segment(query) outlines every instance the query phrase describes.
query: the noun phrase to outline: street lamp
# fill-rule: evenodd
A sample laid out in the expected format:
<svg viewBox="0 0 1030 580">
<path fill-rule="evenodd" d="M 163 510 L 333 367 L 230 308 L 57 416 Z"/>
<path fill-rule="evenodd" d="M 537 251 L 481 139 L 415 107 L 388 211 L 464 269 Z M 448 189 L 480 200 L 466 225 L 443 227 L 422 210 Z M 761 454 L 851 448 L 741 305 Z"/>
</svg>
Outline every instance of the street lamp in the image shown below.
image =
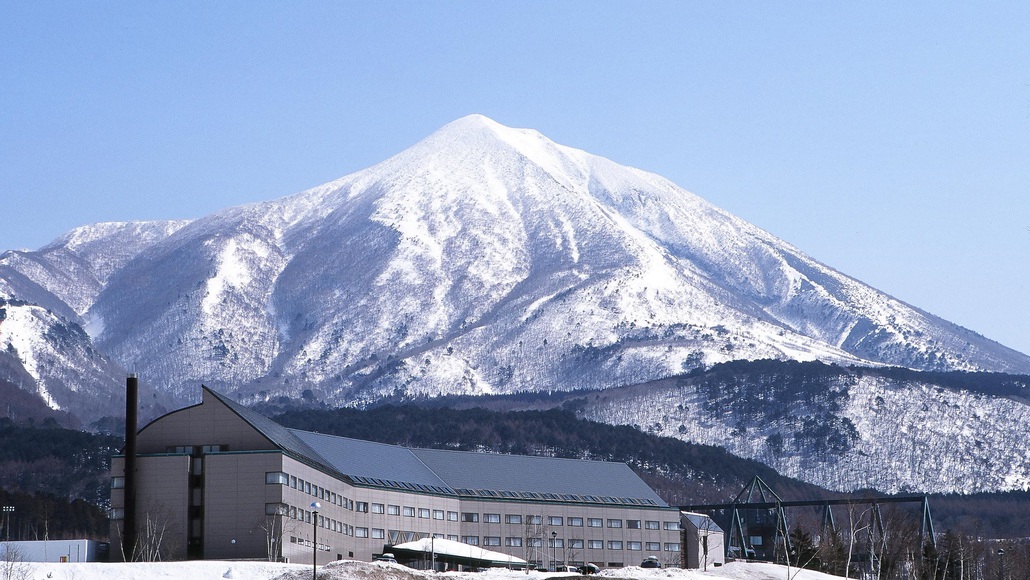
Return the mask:
<svg viewBox="0 0 1030 580">
<path fill-rule="evenodd" d="M 997 550 L 997 553 L 1000 559 L 999 574 L 999 580 L 1004 580 L 1005 577 L 1004 572 L 1004 561 L 1005 551 L 1002 547 Z"/>
<path fill-rule="evenodd" d="M 556 538 L 557 532 L 552 530 L 551 534 L 552 538 L 552 571 L 557 571 L 556 564 Z"/>
<path fill-rule="evenodd" d="M 11 515 L 15 510 L 14 506 L 3 506 L 3 513 L 5 524 L 6 540 L 10 542 L 10 519 Z"/>
<path fill-rule="evenodd" d="M 309 506 L 312 512 L 313 530 L 313 565 L 312 580 L 317 580 L 317 552 L 318 548 L 317 543 L 318 516 L 321 506 L 319 502 L 312 502 Z"/>
</svg>

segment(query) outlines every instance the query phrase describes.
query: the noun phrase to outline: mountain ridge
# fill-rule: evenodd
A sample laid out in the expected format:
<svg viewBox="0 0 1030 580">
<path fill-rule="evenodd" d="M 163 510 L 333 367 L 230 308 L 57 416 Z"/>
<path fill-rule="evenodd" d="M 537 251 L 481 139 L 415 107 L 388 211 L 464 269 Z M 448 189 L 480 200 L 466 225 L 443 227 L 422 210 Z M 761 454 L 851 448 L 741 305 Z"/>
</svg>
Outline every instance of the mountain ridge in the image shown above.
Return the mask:
<svg viewBox="0 0 1030 580">
<path fill-rule="evenodd" d="M 967 370 L 1030 373 L 1030 357 L 893 298 L 819 262 L 794 247 L 659 176 L 553 142 L 534 130 L 509 128 L 475 114 L 450 123 L 413 146 L 372 167 L 283 198 L 227 208 L 195 220 L 101 224 L 79 227 L 37 251 L 0 254 L 0 297 L 7 298 L 9 321 L 0 321 L 0 355 L 28 389 L 51 397 L 52 408 L 75 408 L 74 375 L 89 382 L 97 400 L 117 400 L 124 370 L 138 371 L 155 392 L 154 410 L 189 401 L 201 381 L 249 403 L 306 393 L 335 405 L 364 405 L 395 395 L 493 394 L 538 390 L 604 389 L 654 381 L 733 360 L 780 359 L 868 366 L 897 366 L 930 371 Z M 86 422 L 101 417 L 100 405 L 82 407 Z M 67 356 L 56 357 L 59 333 Z"/>
</svg>

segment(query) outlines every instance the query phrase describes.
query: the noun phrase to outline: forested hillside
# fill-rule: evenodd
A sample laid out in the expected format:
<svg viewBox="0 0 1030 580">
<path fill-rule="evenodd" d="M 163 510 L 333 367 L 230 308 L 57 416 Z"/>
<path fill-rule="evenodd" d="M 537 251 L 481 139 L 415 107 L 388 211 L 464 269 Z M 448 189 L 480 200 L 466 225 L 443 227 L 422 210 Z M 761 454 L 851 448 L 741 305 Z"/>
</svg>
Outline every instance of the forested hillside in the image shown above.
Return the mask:
<svg viewBox="0 0 1030 580">
<path fill-rule="evenodd" d="M 19 425 L 7 418 L 0 418 L 0 502 L 15 509 L 11 522 L 11 538 L 28 539 L 84 537 L 101 540 L 107 536 L 106 510 L 110 495 L 109 465 L 111 455 L 121 449 L 122 437 L 92 434 L 58 427 L 54 420 L 48 419 L 40 425 Z"/>
</svg>

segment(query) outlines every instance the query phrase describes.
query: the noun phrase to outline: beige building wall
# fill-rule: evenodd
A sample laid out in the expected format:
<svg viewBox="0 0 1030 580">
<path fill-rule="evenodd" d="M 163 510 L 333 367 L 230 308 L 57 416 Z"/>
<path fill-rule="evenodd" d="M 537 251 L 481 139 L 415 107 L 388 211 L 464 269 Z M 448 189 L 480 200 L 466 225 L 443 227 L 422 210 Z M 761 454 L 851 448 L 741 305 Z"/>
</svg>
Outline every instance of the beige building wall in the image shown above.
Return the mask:
<svg viewBox="0 0 1030 580">
<path fill-rule="evenodd" d="M 183 455 L 164 455 L 160 456 L 145 456 L 137 458 L 137 524 L 139 549 L 148 551 L 149 555 L 141 556 L 152 558 L 156 550 L 161 559 L 182 559 L 186 557 L 186 533 L 188 520 L 190 457 Z M 111 518 L 111 558 L 115 560 L 132 559 L 133 555 L 123 554 L 121 549 L 124 502 L 124 488 L 112 489 L 111 506 L 116 517 Z M 112 459 L 112 476 L 124 478 L 124 458 L 117 457 Z"/>
<path fill-rule="evenodd" d="M 149 424 L 139 432 L 137 448 L 139 454 L 167 453 L 170 447 L 187 446 L 222 445 L 227 447 L 227 451 L 263 450 L 275 449 L 273 445 L 262 435 L 231 410 L 216 401 L 212 403 L 192 406 L 172 412 Z"/>
<path fill-rule="evenodd" d="M 214 397 L 206 398 L 207 403 L 172 412 L 144 428 L 139 434 L 138 521 L 143 522 L 144 513 L 161 514 L 166 521 L 166 558 L 186 558 L 189 539 L 201 539 L 204 559 L 267 559 L 269 554 L 292 562 L 311 564 L 314 552 L 320 565 L 336 559 L 371 560 L 384 546 L 432 536 L 477 543 L 480 547 L 520 557 L 543 566 L 552 566 L 552 551 L 557 562 L 575 565 L 588 561 L 603 566 L 636 565 L 652 554 L 668 565 L 680 565 L 680 538 L 678 510 L 671 508 L 626 507 L 565 503 L 461 498 L 407 490 L 353 485 L 341 476 L 327 473 L 303 460 L 284 454 L 248 423 Z M 111 490 L 114 513 L 124 506 L 122 489 Z M 112 477 L 123 476 L 124 458 L 113 459 Z M 120 537 L 120 521 L 112 520 L 112 538 Z M 311 507 L 312 502 L 320 503 L 316 520 Z M 539 515 L 539 524 L 530 523 Z"/>
</svg>

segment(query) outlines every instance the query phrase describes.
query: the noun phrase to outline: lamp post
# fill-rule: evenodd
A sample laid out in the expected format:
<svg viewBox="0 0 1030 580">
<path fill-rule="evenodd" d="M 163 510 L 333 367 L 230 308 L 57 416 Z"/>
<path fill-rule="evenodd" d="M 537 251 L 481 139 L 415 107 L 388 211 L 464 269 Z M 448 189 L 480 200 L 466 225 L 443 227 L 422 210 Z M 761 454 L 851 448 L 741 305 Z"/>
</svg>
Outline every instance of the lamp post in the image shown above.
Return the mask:
<svg viewBox="0 0 1030 580">
<path fill-rule="evenodd" d="M 999 580 L 1004 580 L 1005 576 L 1004 569 L 1004 561 L 1005 551 L 1002 547 L 997 550 L 997 553 L 1000 559 L 999 572 Z"/>
<path fill-rule="evenodd" d="M 5 524 L 6 541 L 10 541 L 10 521 L 11 515 L 15 510 L 14 506 L 9 506 L 5 505 L 3 508 L 3 513 Z"/>
<path fill-rule="evenodd" d="M 312 502 L 309 506 L 312 512 L 313 532 L 313 563 L 312 580 L 317 580 L 317 552 L 318 550 L 317 539 L 318 519 L 321 506 L 319 502 Z"/>
<path fill-rule="evenodd" d="M 551 534 L 552 538 L 552 565 L 551 567 L 552 571 L 557 571 L 556 566 L 556 538 L 557 532 L 552 530 Z"/>
</svg>

